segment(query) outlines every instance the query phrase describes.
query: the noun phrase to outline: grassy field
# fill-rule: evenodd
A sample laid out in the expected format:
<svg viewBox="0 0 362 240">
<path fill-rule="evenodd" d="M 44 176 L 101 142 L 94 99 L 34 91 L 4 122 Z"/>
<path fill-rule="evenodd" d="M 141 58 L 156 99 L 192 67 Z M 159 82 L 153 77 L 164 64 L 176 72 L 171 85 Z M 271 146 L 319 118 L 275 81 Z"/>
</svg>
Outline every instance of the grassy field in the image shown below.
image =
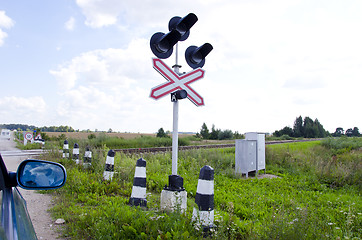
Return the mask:
<svg viewBox="0 0 362 240">
<path fill-rule="evenodd" d="M 362 139 L 357 139 L 343 147 L 341 143 L 346 140 L 339 142 L 309 142 L 272 145 L 266 147 L 266 163 L 267 173 L 278 176 L 278 178 L 246 179 L 234 176 L 235 148 L 198 150 L 179 152 L 179 173 L 184 179 L 184 185 L 188 194 L 188 207 L 184 215 L 178 212 L 168 213 L 160 211 L 160 192 L 167 183 L 168 176 L 171 172 L 171 154 L 142 155 L 147 162 L 147 190 L 148 209 L 128 206 L 128 202 L 131 194 L 136 160 L 140 157 L 117 154 L 115 158 L 115 176 L 111 182 L 102 182 L 102 176 L 107 148 L 94 150 L 92 168 L 84 169 L 68 159 L 61 159 L 59 153 L 55 152 L 45 157 L 62 163 L 66 166 L 68 174 L 67 185 L 53 193 L 56 197 L 56 206 L 51 210 L 54 218 L 64 218 L 66 223 L 63 233 L 65 237 L 72 239 L 203 239 L 203 233 L 196 229 L 191 219 L 192 211 L 195 206 L 195 198 L 199 171 L 204 165 L 209 165 L 215 169 L 215 229 L 206 239 L 361 239 L 362 233 Z M 355 142 L 357 147 L 351 147 Z"/>
<path fill-rule="evenodd" d="M 93 134 L 97 137 L 101 135 L 105 135 L 111 137 L 116 137 L 126 139 L 132 139 L 137 138 L 143 136 L 156 136 L 156 132 L 155 134 L 147 133 L 111 133 L 95 132 L 91 133 L 83 132 L 44 132 L 50 137 L 58 137 L 62 134 L 64 134 L 67 139 L 88 139 L 88 136 L 92 134 Z"/>
</svg>

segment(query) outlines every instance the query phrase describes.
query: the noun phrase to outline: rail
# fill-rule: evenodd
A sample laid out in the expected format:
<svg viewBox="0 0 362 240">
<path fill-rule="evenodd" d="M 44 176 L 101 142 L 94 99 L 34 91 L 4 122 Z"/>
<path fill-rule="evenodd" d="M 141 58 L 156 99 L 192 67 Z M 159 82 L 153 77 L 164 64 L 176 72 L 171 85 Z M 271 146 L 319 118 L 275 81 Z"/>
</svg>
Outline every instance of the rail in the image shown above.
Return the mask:
<svg viewBox="0 0 362 240">
<path fill-rule="evenodd" d="M 115 152 L 121 152 L 127 154 L 151 153 L 162 152 L 168 152 L 172 151 L 172 147 L 168 147 L 161 147 L 141 148 L 134 148 L 118 149 L 114 149 Z M 219 144 L 201 145 L 181 146 L 178 147 L 178 150 L 181 151 L 196 149 L 200 149 L 219 148 L 230 148 L 235 147 L 234 143 L 230 144 Z M 290 140 L 270 141 L 266 141 L 265 145 L 276 144 L 289 143 L 296 142 L 317 141 L 321 139 L 304 139 L 302 140 Z"/>
</svg>

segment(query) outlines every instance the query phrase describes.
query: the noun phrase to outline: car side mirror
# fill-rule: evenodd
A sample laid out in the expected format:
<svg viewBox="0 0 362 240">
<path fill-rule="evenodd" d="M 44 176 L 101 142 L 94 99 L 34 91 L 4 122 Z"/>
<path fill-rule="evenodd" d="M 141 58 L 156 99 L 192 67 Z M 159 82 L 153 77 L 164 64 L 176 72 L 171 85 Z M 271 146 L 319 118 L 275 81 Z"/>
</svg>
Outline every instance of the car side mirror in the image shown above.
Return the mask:
<svg viewBox="0 0 362 240">
<path fill-rule="evenodd" d="M 66 170 L 61 164 L 42 160 L 29 159 L 22 162 L 19 166 L 16 174 L 16 178 L 18 185 L 22 188 L 30 190 L 46 190 L 60 188 L 65 184 L 66 180 Z"/>
</svg>

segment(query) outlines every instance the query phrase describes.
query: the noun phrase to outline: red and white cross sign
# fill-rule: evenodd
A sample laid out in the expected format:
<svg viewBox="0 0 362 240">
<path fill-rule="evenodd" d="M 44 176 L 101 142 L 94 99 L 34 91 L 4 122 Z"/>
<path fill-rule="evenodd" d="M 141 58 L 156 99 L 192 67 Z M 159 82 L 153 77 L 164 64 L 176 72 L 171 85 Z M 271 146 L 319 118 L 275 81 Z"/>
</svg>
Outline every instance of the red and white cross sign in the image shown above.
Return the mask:
<svg viewBox="0 0 362 240">
<path fill-rule="evenodd" d="M 204 77 L 204 73 L 205 71 L 200 68 L 191 71 L 187 73 L 180 76 L 176 73 L 161 60 L 157 58 L 153 58 L 153 67 L 168 81 L 164 83 L 151 89 L 150 97 L 157 100 L 165 96 L 178 90 L 186 90 L 187 94 L 187 98 L 197 106 L 203 106 L 204 102 L 203 98 L 194 90 L 188 85 Z"/>
</svg>

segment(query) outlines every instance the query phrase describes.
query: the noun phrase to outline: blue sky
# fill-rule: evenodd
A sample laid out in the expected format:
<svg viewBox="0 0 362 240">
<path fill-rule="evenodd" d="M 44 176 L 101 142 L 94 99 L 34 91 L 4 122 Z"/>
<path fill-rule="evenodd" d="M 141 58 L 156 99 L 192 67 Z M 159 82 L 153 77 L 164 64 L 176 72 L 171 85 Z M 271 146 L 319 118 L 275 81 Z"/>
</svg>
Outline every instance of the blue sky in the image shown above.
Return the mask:
<svg viewBox="0 0 362 240">
<path fill-rule="evenodd" d="M 229 129 L 242 133 L 251 131 L 272 132 L 292 124 L 299 115 L 318 119 L 328 131 L 333 132 L 337 127 L 362 129 L 362 113 L 359 108 L 361 103 L 362 57 L 362 14 L 362 2 L 349 0 L 344 1 L 284 0 L 271 1 L 261 0 L 204 0 L 166 1 L 72 0 L 52 1 L 0 0 L 0 123 L 21 123 L 39 126 L 68 125 L 76 129 L 107 130 L 126 132 L 156 132 L 161 126 L 166 130 L 172 130 L 172 104 L 168 96 L 156 101 L 149 97 L 151 89 L 166 80 L 152 68 L 153 55 L 149 47 L 149 41 L 154 32 L 168 32 L 168 22 L 174 16 L 184 16 L 191 12 L 195 13 L 199 20 L 193 27 L 189 39 L 179 43 L 179 63 L 183 66 L 180 71 L 191 72 L 183 56 L 187 47 L 191 45 L 199 46 L 208 41 L 215 48 L 206 59 L 205 77 L 191 85 L 204 99 L 205 106 L 197 107 L 187 99 L 180 101 L 179 116 L 179 130 L 198 132 L 204 122 L 211 128 L 212 124 L 221 129 Z M 175 62 L 175 54 L 164 61 L 171 67 Z"/>
</svg>

